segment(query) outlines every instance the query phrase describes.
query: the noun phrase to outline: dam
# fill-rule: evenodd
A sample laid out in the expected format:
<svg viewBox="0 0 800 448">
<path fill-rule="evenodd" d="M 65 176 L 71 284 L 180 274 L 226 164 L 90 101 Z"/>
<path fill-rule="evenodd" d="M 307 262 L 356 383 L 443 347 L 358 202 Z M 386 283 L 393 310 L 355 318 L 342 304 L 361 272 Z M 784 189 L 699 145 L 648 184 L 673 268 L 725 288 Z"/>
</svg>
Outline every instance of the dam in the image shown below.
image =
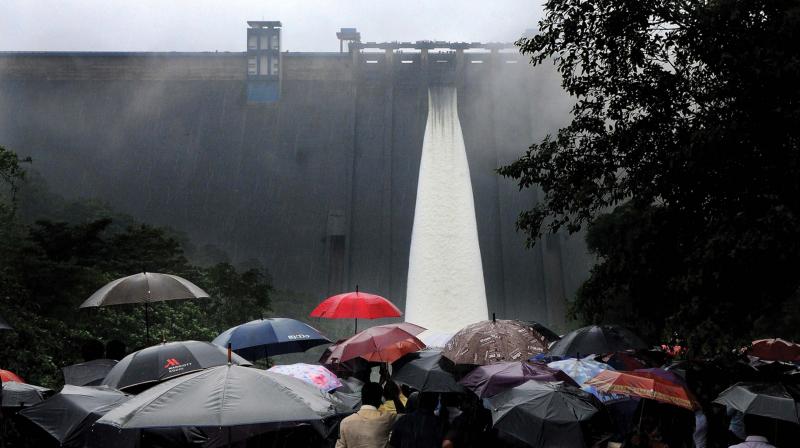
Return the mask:
<svg viewBox="0 0 800 448">
<path fill-rule="evenodd" d="M 541 196 L 533 189 L 520 192 L 515 182 L 497 176 L 495 169 L 516 159 L 530 145 L 566 122 L 570 103 L 551 67 L 531 67 L 511 43 L 416 42 L 362 43 L 355 29 L 341 29 L 342 52 L 334 53 L 281 52 L 280 22 L 251 22 L 243 35 L 243 52 L 66 52 L 0 52 L 0 144 L 34 160 L 32 168 L 41 173 L 51 188 L 68 198 L 97 198 L 146 223 L 169 226 L 187 234 L 195 243 L 221 248 L 236 262 L 258 260 L 269 270 L 276 288 L 296 291 L 319 298 L 356 287 L 389 297 L 402 309 L 407 292 L 409 259 L 430 87 L 448 85 L 458 91 L 458 110 L 472 186 L 476 225 L 488 310 L 499 318 L 533 319 L 562 329 L 566 302 L 587 275 L 592 262 L 579 236 L 552 235 L 529 250 L 514 225 L 519 212 L 534 205 Z"/>
</svg>

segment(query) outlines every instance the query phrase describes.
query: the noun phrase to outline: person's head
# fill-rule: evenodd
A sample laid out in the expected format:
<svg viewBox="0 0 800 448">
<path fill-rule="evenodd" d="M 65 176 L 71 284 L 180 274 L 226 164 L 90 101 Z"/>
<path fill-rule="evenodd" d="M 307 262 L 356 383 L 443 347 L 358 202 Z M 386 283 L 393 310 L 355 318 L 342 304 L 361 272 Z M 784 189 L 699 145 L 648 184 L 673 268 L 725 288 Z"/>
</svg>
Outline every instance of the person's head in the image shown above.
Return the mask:
<svg viewBox="0 0 800 448">
<path fill-rule="evenodd" d="M 439 397 L 438 393 L 426 392 L 419 393 L 418 406 L 418 410 L 434 411 L 437 406 Z"/>
<path fill-rule="evenodd" d="M 115 339 L 107 342 L 105 349 L 105 356 L 109 359 L 120 360 L 126 356 L 126 345 L 121 341 Z"/>
<path fill-rule="evenodd" d="M 103 358 L 105 350 L 105 346 L 101 341 L 94 339 L 90 339 L 85 341 L 81 348 L 81 352 L 83 361 L 90 361 Z"/>
<path fill-rule="evenodd" d="M 370 405 L 376 407 L 381 406 L 382 402 L 382 398 L 383 390 L 379 384 L 374 382 L 366 382 L 361 390 L 361 400 L 363 405 Z"/>
<path fill-rule="evenodd" d="M 409 397 L 410 395 L 413 391 L 413 389 L 407 385 L 403 384 L 400 385 L 400 386 L 402 394 L 406 397 Z"/>
<path fill-rule="evenodd" d="M 775 424 L 774 421 L 768 418 L 755 415 L 746 414 L 744 417 L 744 421 L 745 431 L 748 436 L 756 436 L 769 437 L 774 431 Z"/>
</svg>

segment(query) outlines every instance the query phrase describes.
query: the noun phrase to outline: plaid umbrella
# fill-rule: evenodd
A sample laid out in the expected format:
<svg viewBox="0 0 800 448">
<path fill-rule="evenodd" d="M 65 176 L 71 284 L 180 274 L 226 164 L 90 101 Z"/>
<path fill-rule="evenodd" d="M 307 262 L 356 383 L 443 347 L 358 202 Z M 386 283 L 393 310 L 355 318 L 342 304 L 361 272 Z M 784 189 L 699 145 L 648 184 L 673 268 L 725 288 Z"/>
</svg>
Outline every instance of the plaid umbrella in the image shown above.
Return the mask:
<svg viewBox="0 0 800 448">
<path fill-rule="evenodd" d="M 683 386 L 666 380 L 659 376 L 649 372 L 620 372 L 604 370 L 584 384 L 596 387 L 599 391 L 619 394 L 649 399 L 693 410 L 697 409 L 699 405 L 692 393 Z"/>
<path fill-rule="evenodd" d="M 328 392 L 342 386 L 342 383 L 336 375 L 324 367 L 320 365 L 300 363 L 285 365 L 278 365 L 271 367 L 268 371 L 291 376 L 313 385 L 322 390 Z"/>
</svg>

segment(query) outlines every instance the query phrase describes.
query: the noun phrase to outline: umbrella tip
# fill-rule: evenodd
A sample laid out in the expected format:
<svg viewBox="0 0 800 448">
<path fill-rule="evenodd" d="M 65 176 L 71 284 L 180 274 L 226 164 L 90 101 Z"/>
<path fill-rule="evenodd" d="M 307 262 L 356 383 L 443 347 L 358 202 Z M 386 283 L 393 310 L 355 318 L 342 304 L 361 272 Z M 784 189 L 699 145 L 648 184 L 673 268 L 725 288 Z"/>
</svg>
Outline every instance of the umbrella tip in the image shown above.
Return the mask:
<svg viewBox="0 0 800 448">
<path fill-rule="evenodd" d="M 356 284 L 356 293 L 360 292 L 359 291 L 359 286 L 360 285 Z"/>
<path fill-rule="evenodd" d="M 496 323 L 496 315 L 493 311 L 492 316 L 492 322 L 495 323 Z"/>
<path fill-rule="evenodd" d="M 229 342 L 227 345 L 227 359 L 228 365 L 231 365 L 232 363 L 232 344 Z"/>
</svg>

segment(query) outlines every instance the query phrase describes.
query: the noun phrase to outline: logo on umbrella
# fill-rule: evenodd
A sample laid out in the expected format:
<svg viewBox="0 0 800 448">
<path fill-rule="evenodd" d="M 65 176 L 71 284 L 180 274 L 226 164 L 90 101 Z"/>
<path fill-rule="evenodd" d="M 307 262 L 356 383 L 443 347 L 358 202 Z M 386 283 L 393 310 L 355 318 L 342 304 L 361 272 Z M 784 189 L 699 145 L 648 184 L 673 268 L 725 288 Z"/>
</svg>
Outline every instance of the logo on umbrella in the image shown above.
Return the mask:
<svg viewBox="0 0 800 448">
<path fill-rule="evenodd" d="M 290 340 L 310 339 L 311 337 L 310 335 L 306 334 L 297 334 L 293 335 L 289 335 L 286 337 Z"/>
<path fill-rule="evenodd" d="M 164 366 L 165 369 L 167 369 L 171 367 L 176 367 L 180 365 L 180 362 L 175 358 L 171 358 L 167 360 L 165 365 Z"/>
</svg>

